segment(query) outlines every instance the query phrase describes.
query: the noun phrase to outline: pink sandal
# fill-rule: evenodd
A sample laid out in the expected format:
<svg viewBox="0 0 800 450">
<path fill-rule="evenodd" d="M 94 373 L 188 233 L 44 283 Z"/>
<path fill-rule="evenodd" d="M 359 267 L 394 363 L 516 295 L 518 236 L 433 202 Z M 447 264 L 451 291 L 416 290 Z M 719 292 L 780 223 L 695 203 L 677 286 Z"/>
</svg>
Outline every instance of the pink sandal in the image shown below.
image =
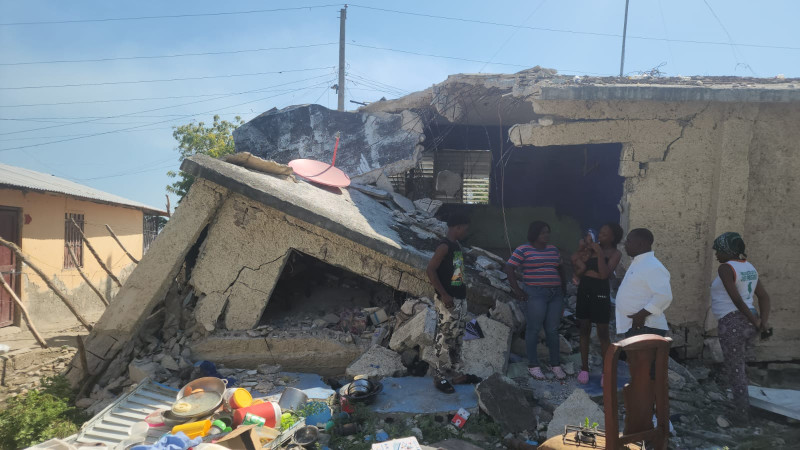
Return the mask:
<svg viewBox="0 0 800 450">
<path fill-rule="evenodd" d="M 560 366 L 553 366 L 555 367 L 551 367 L 551 370 L 555 375 L 558 380 L 562 380 L 566 378 L 566 374 Z"/>
<path fill-rule="evenodd" d="M 534 367 L 532 368 L 528 368 L 528 371 L 531 376 L 535 379 L 540 380 L 545 380 L 546 378 L 542 371 L 540 367 Z"/>
<path fill-rule="evenodd" d="M 582 369 L 578 375 L 577 380 L 579 383 L 584 385 L 588 384 L 589 380 L 589 375 L 588 371 L 583 371 Z"/>
</svg>

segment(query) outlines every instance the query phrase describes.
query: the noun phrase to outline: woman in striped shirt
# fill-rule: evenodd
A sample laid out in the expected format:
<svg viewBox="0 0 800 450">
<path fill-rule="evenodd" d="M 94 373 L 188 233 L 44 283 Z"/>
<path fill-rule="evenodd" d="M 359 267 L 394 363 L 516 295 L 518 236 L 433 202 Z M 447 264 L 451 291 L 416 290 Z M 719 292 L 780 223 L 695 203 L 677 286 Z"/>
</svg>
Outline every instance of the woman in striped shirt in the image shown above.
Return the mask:
<svg viewBox="0 0 800 450">
<path fill-rule="evenodd" d="M 566 375 L 560 365 L 558 328 L 563 310 L 563 280 L 559 250 L 554 246 L 548 244 L 551 230 L 548 224 L 540 221 L 530 223 L 528 231 L 528 242 L 516 248 L 507 263 L 505 269 L 515 296 L 519 299 L 527 302 L 527 315 L 526 344 L 530 375 L 539 380 L 545 379 L 538 358 L 537 348 L 539 333 L 543 326 L 545 331 L 551 369 L 557 379 L 564 379 Z M 524 289 L 519 288 L 515 271 L 518 267 L 522 270 Z"/>
</svg>

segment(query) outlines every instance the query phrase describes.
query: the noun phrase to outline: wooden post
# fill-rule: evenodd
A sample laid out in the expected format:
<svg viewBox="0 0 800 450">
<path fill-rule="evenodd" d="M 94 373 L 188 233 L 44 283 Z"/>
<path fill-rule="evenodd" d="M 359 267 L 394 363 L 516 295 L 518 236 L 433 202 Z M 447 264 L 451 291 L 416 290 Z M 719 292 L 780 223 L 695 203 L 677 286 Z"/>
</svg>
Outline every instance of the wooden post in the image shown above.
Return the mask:
<svg viewBox="0 0 800 450">
<path fill-rule="evenodd" d="M 108 307 L 109 303 L 104 296 L 91 282 L 87 275 L 83 272 L 71 246 L 67 246 L 68 251 L 73 263 L 81 276 L 84 280 L 90 287 L 99 297 L 103 303 Z"/>
<path fill-rule="evenodd" d="M 0 281 L 5 289 L 9 294 L 15 302 L 22 312 L 23 318 L 30 328 L 31 331 L 35 338 L 42 348 L 49 348 L 42 336 L 38 332 L 35 327 L 28 313 L 27 309 L 16 294 L 11 288 L 11 286 L 7 283 L 2 275 L 0 275 Z"/>
<path fill-rule="evenodd" d="M 92 331 L 92 326 L 84 319 L 67 298 L 45 275 L 42 271 L 28 260 L 17 245 L 2 238 L 0 238 L 0 245 L 4 245 L 14 251 L 18 258 L 32 269 L 44 282 L 62 301 L 65 305 L 87 330 Z"/>
<path fill-rule="evenodd" d="M 73 218 L 71 220 L 80 234 L 89 251 L 95 258 L 101 267 L 116 284 L 121 288 L 122 284 L 113 273 L 105 264 L 90 243 L 81 229 Z"/>
<path fill-rule="evenodd" d="M 108 224 L 105 224 L 106 229 L 108 230 L 112 237 L 118 244 L 124 252 L 134 263 L 138 264 L 140 262 L 130 254 L 121 242 Z"/>
</svg>

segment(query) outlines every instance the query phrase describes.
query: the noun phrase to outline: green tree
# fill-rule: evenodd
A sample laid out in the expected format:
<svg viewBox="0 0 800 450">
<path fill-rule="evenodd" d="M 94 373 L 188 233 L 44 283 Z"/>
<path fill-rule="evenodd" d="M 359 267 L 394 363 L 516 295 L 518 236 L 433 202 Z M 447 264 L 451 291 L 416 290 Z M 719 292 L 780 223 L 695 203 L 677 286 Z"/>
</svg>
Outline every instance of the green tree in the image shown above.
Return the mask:
<svg viewBox="0 0 800 450">
<path fill-rule="evenodd" d="M 174 128 L 173 137 L 178 141 L 179 161 L 196 154 L 203 154 L 218 158 L 228 154 L 234 153 L 234 143 L 232 135 L 233 130 L 245 122 L 237 115 L 233 122 L 222 120 L 215 114 L 212 126 L 208 126 L 203 122 L 194 122 Z M 177 181 L 166 187 L 167 191 L 177 195 L 181 199 L 185 196 L 194 180 L 193 176 L 182 171 L 170 171 L 166 174 L 172 178 L 177 178 Z"/>
</svg>

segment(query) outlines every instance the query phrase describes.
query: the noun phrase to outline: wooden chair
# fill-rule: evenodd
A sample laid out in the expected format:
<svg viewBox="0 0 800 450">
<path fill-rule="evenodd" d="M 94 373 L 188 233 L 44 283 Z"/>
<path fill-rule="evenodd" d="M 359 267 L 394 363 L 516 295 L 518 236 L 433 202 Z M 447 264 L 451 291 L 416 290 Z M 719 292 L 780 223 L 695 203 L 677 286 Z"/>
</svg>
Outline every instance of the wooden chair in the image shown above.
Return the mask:
<svg viewBox="0 0 800 450">
<path fill-rule="evenodd" d="M 604 401 L 606 444 L 607 449 L 622 449 L 627 444 L 647 441 L 657 450 L 667 449 L 669 430 L 668 362 L 671 339 L 652 334 L 646 334 L 625 339 L 610 346 L 604 359 Z M 631 377 L 630 382 L 623 387 L 623 395 L 626 412 L 623 433 L 619 434 L 619 404 L 617 396 L 617 367 L 620 354 L 623 350 L 626 354 Z M 653 426 L 652 418 L 655 413 L 657 426 Z"/>
<path fill-rule="evenodd" d="M 667 450 L 669 431 L 668 360 L 671 339 L 649 334 L 632 337 L 613 344 L 609 347 L 604 362 L 604 385 L 603 390 L 605 421 L 605 436 L 597 439 L 596 448 L 605 448 L 611 450 L 642 448 L 636 444 L 646 441 L 657 450 Z M 626 412 L 623 434 L 619 433 L 619 404 L 617 396 L 617 368 L 620 354 L 625 351 L 632 380 L 622 388 Z M 559 435 L 545 441 L 539 448 L 545 450 L 593 448 L 586 444 L 579 445 Z M 653 426 L 652 418 L 655 412 L 657 424 Z"/>
</svg>

